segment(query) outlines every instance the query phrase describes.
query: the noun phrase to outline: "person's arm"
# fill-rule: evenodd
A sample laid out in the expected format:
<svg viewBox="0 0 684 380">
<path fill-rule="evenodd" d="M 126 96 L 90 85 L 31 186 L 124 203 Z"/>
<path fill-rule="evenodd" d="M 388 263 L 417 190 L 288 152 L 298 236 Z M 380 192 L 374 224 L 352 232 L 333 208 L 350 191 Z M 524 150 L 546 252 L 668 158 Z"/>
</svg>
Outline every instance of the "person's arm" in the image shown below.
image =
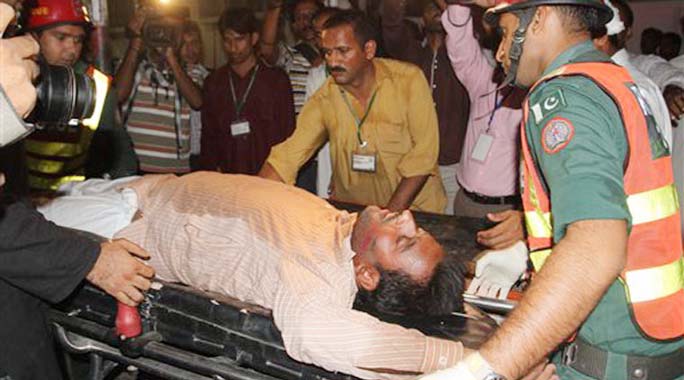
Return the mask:
<svg viewBox="0 0 684 380">
<path fill-rule="evenodd" d="M 144 46 L 141 34 L 145 18 L 144 11 L 140 9 L 135 12 L 133 17 L 130 21 L 127 27 L 132 35 L 124 59 L 116 73 L 114 79 L 114 86 L 116 87 L 118 104 L 124 104 L 128 99 L 132 91 L 139 62 Z"/>
<path fill-rule="evenodd" d="M 86 278 L 120 301 L 132 306 L 142 300 L 142 290 L 147 290 L 151 284 L 149 280 L 154 274 L 153 269 L 135 259 L 131 254 L 144 258 L 148 257 L 146 252 L 129 242 L 121 241 L 98 243 L 88 238 L 82 237 L 48 222 L 36 211 L 21 203 L 14 203 L 3 208 L 0 218 L 0 278 L 21 289 L 51 303 L 58 302 L 67 296 Z"/>
<path fill-rule="evenodd" d="M 320 147 L 327 140 L 327 131 L 324 125 L 323 112 L 324 102 L 321 96 L 315 96 L 305 104 L 297 119 L 297 125 L 293 133 L 286 141 L 273 147 L 269 156 L 258 175 L 264 178 L 276 180 L 289 184 L 294 184 L 298 170 Z"/>
<path fill-rule="evenodd" d="M 431 92 L 423 73 L 416 67 L 411 74 L 410 82 L 406 90 L 408 98 L 407 104 L 411 105 L 408 110 L 408 129 L 413 145 L 409 151 L 403 156 L 397 168 L 403 179 L 395 190 L 387 207 L 393 210 L 402 210 L 408 208 L 421 190 L 430 176 L 436 174 L 439 146 L 439 134 L 437 116 L 432 101 Z"/>
<path fill-rule="evenodd" d="M 419 52 L 421 48 L 419 41 L 412 37 L 407 28 L 404 18 L 406 11 L 406 0 L 382 0 L 382 17 L 381 19 L 382 33 L 385 48 L 391 57 L 417 64 L 419 59 Z"/>
<path fill-rule="evenodd" d="M 429 175 L 422 175 L 406 178 L 402 178 L 398 186 L 395 190 L 389 202 L 386 206 L 386 208 L 392 211 L 401 211 L 409 208 L 414 200 L 429 178 Z"/>
<path fill-rule="evenodd" d="M 259 48 L 260 55 L 264 61 L 271 65 L 276 65 L 279 59 L 278 36 L 278 26 L 280 17 L 282 12 L 283 2 L 282 0 L 270 0 L 265 14 L 260 37 Z"/>
<path fill-rule="evenodd" d="M 442 24 L 447 34 L 445 42 L 448 54 L 454 73 L 467 90 L 472 99 L 482 95 L 497 86 L 491 81 L 494 70 L 489 63 L 481 50 L 480 45 L 473 32 L 473 22 L 471 12 L 467 6 L 457 5 L 449 5 L 442 15 Z"/>
<path fill-rule="evenodd" d="M 545 356 L 576 330 L 593 309 L 608 288 L 616 279 L 626 263 L 627 223 L 623 220 L 586 220 L 573 223 L 568 227 L 566 235 L 553 249 L 553 253 L 535 278 L 519 305 L 493 337 L 481 349 L 482 356 L 500 373 L 510 379 L 515 379 L 526 373 Z M 523 346 L 510 342 L 526 342 Z M 601 247 L 601 253 L 597 254 L 596 247 Z"/>
<path fill-rule="evenodd" d="M 201 90 L 188 75 L 179 61 L 175 52 L 171 48 L 167 48 L 165 55 L 167 63 L 168 63 L 172 71 L 181 95 L 188 103 L 192 109 L 197 110 L 201 109 L 202 105 L 202 95 Z"/>
<path fill-rule="evenodd" d="M 220 93 L 218 77 L 218 72 L 214 72 L 207 77 L 203 90 L 203 106 L 201 110 L 202 131 L 200 137 L 200 148 L 199 166 L 201 170 L 216 171 L 219 166 L 219 154 L 221 142 L 226 140 L 218 135 L 223 127 L 219 118 L 220 112 L 214 108 L 217 107 L 215 99 L 220 98 L 217 94 Z"/>
<path fill-rule="evenodd" d="M 293 92 L 291 83 L 286 73 L 279 68 L 277 76 L 278 80 L 274 86 L 276 97 L 276 116 L 275 121 L 280 123 L 279 134 L 274 142 L 275 144 L 282 142 L 292 135 L 295 129 L 296 121 Z"/>
</svg>

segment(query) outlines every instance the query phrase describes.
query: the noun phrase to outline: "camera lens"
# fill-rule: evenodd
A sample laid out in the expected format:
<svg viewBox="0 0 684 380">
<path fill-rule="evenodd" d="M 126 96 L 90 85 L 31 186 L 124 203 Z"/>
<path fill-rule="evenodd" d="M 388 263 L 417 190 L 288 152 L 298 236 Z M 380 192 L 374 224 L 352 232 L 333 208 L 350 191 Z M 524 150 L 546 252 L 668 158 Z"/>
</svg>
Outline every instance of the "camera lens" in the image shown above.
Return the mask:
<svg viewBox="0 0 684 380">
<path fill-rule="evenodd" d="M 66 123 L 73 119 L 84 119 L 90 117 L 94 111 L 96 94 L 94 81 L 86 75 L 75 73 L 71 67 L 51 65 L 43 63 L 40 67 L 40 76 L 36 86 L 37 94 L 37 105 L 30 119 L 43 123 Z"/>
</svg>

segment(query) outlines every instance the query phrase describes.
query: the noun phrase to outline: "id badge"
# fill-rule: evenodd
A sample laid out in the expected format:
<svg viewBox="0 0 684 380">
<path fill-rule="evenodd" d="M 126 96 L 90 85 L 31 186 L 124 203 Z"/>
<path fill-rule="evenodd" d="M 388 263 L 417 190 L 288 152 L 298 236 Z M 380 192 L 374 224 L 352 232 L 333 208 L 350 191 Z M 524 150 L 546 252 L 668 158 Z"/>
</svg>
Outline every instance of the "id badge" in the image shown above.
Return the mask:
<svg viewBox="0 0 684 380">
<path fill-rule="evenodd" d="M 480 162 L 484 162 L 488 155 L 494 140 L 494 137 L 490 135 L 485 133 L 481 133 L 474 147 L 471 155 L 472 159 Z"/>
<path fill-rule="evenodd" d="M 362 172 L 375 173 L 377 169 L 377 155 L 373 152 L 368 151 L 365 149 L 360 149 L 352 153 L 352 170 Z"/>
<path fill-rule="evenodd" d="M 231 134 L 233 136 L 239 136 L 249 134 L 251 131 L 249 122 L 244 120 L 239 120 L 234 122 L 230 124 Z"/>
</svg>

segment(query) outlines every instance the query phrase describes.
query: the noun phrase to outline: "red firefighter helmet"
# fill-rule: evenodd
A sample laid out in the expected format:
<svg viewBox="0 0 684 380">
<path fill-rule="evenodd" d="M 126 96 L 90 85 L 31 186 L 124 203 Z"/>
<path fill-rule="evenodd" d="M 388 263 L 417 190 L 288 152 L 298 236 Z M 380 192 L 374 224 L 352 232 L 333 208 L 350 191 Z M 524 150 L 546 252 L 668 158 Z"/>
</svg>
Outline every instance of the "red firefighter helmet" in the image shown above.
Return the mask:
<svg viewBox="0 0 684 380">
<path fill-rule="evenodd" d="M 27 29 L 33 31 L 64 24 L 77 24 L 86 26 L 90 24 L 90 20 L 88 15 L 87 10 L 80 0 L 36 0 L 28 9 Z"/>
</svg>

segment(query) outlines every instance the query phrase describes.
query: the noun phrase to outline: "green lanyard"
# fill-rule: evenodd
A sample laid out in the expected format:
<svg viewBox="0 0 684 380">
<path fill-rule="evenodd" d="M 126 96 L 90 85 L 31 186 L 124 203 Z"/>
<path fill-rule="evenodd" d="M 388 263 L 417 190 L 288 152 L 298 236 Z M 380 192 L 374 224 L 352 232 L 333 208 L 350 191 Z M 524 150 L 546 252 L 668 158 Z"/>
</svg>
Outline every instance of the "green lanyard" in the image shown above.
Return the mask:
<svg viewBox="0 0 684 380">
<path fill-rule="evenodd" d="M 259 65 L 256 65 L 247 88 L 240 101 L 238 103 L 235 89 L 232 78 L 232 74 L 229 72 L 229 81 L 233 102 L 235 106 L 236 113 L 236 117 L 240 120 L 242 110 L 250 93 L 256 77 L 257 72 L 259 69 Z"/>
<path fill-rule="evenodd" d="M 368 117 L 375 100 L 377 93 L 377 89 L 374 91 L 364 115 L 360 119 L 354 110 L 349 101 L 347 97 L 345 92 L 340 89 L 340 92 L 349 110 L 354 118 L 357 125 L 357 136 L 360 147 L 364 147 L 368 144 L 361 138 L 361 130 L 362 126 Z"/>
</svg>

